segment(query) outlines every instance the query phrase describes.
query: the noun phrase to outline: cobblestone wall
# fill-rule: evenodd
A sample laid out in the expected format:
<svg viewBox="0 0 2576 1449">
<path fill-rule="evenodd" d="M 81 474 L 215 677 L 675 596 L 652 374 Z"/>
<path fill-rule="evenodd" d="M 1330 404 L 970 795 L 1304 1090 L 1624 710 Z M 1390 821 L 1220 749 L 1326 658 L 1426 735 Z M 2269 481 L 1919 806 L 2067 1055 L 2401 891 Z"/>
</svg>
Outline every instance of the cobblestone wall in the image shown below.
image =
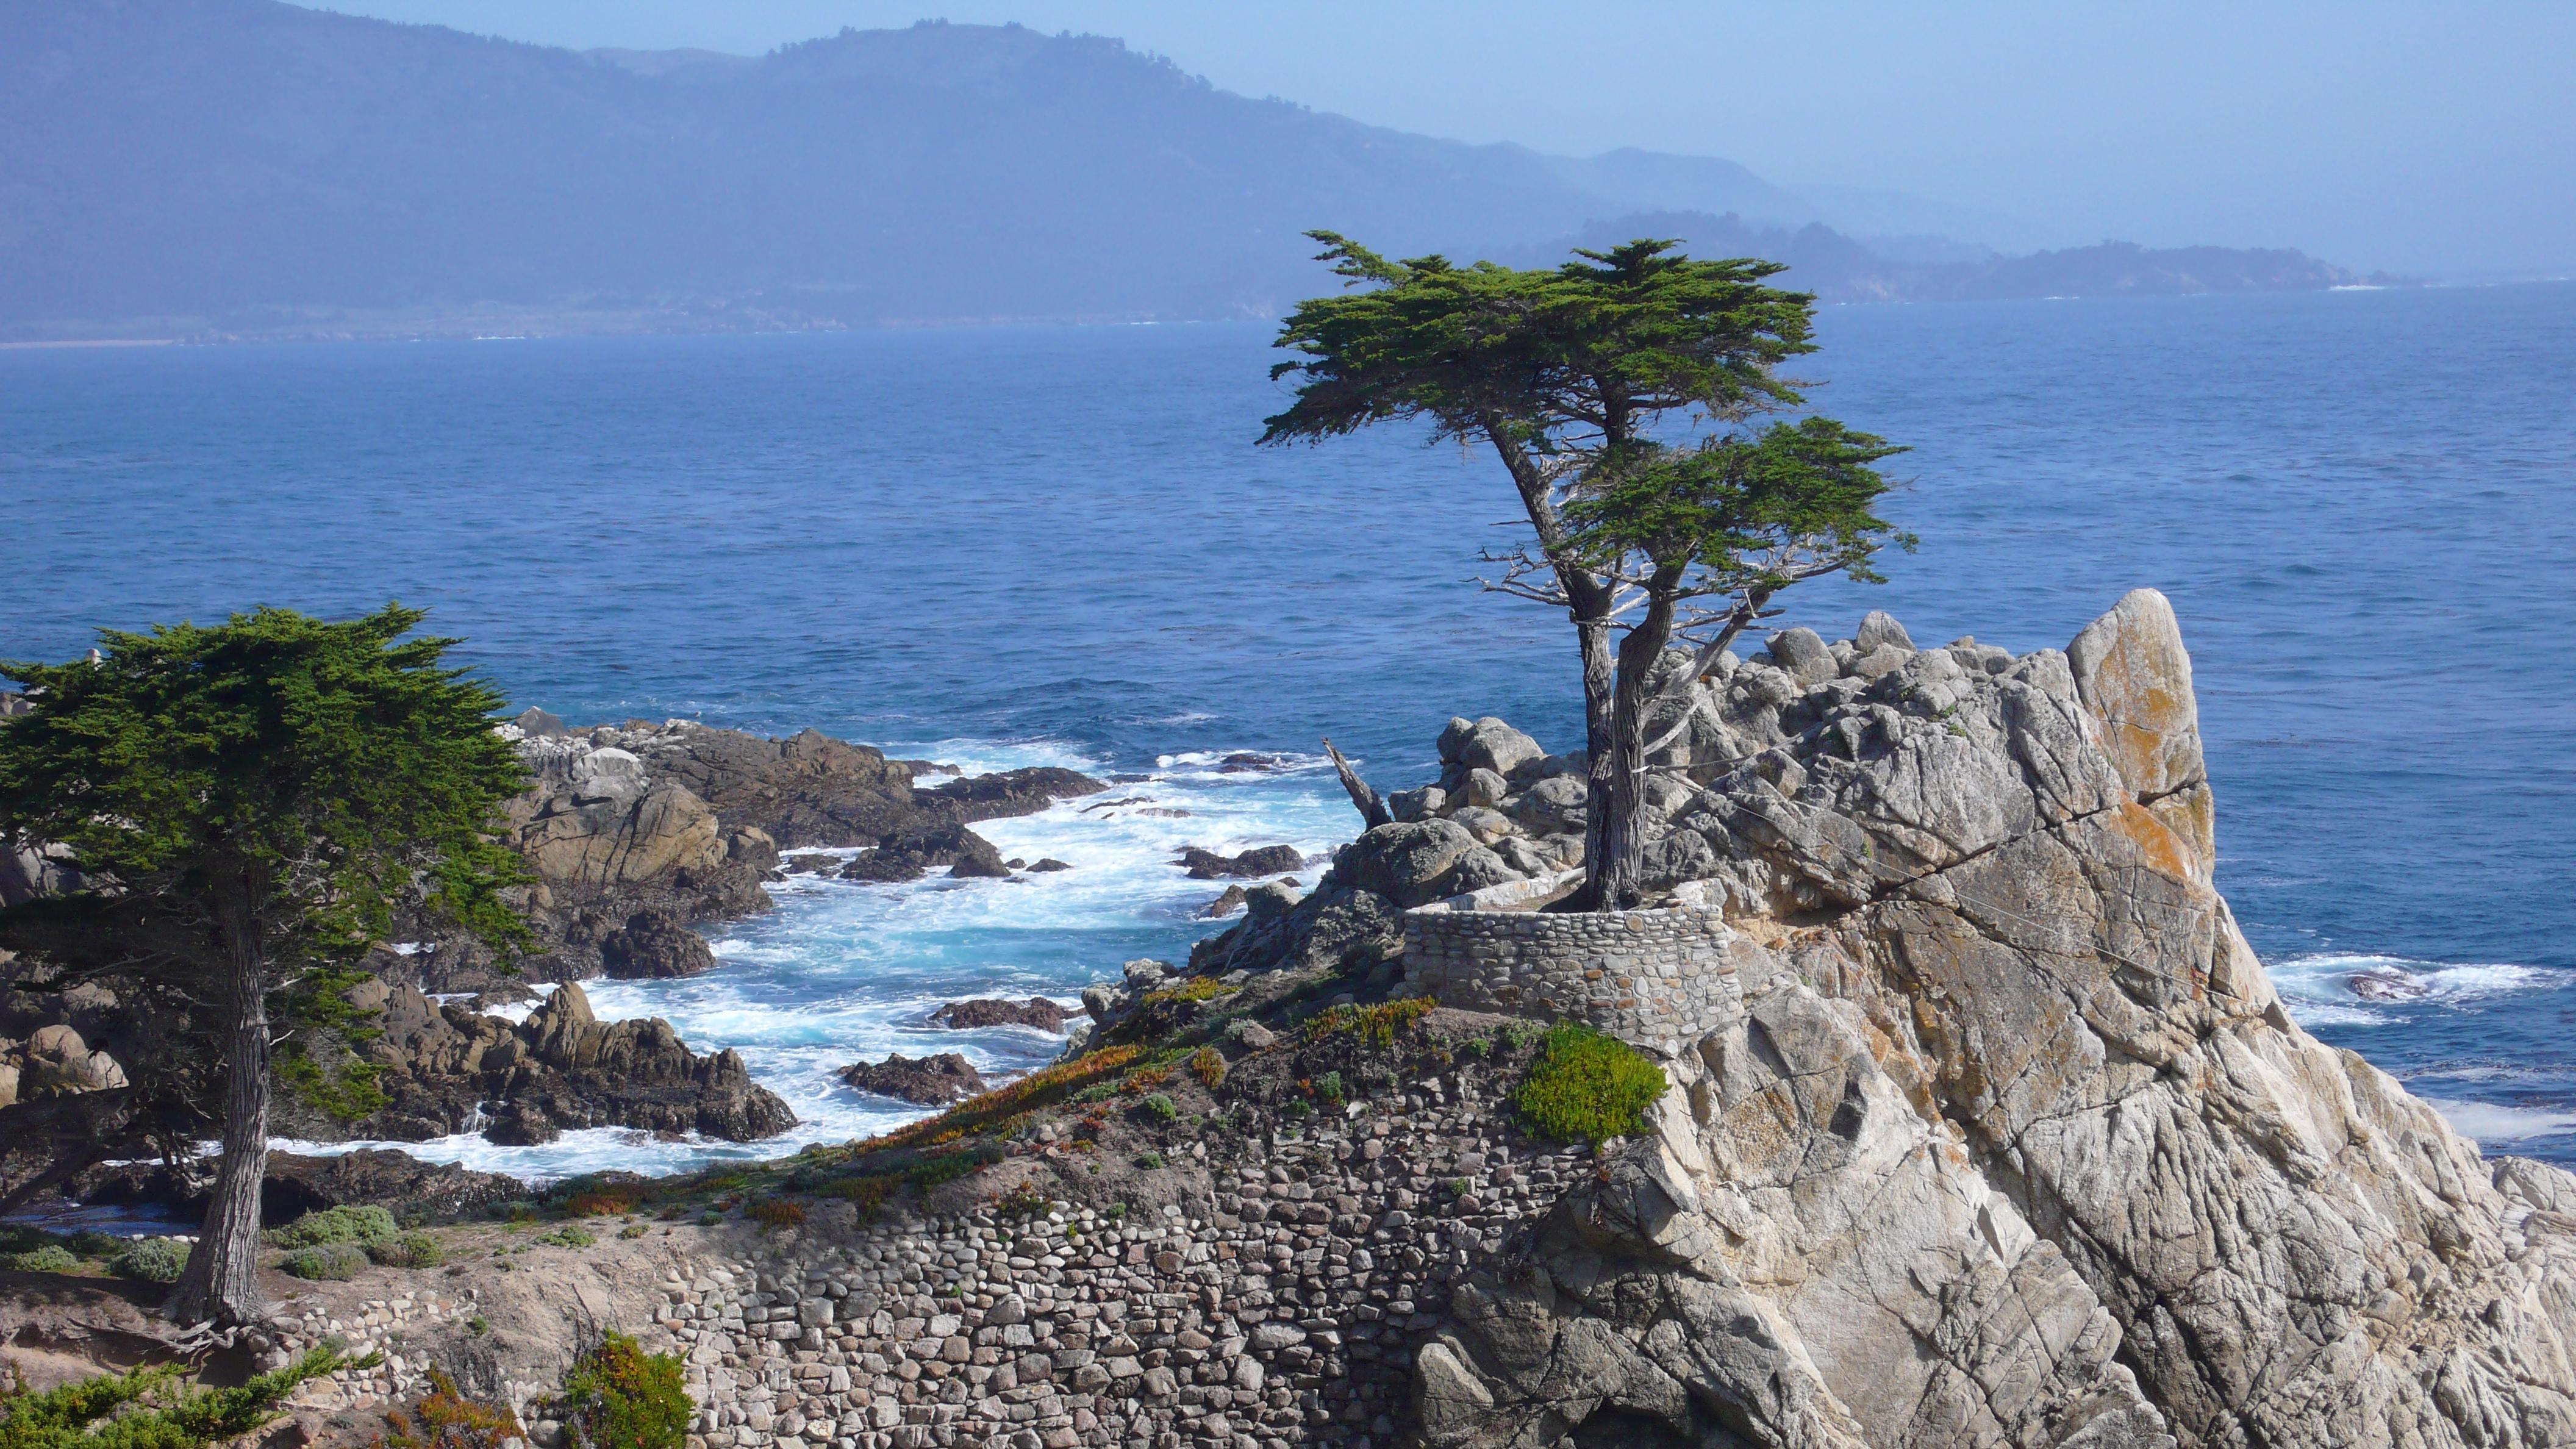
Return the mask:
<svg viewBox="0 0 2576 1449">
<path fill-rule="evenodd" d="M 1366 1119 L 1298 1140 L 1254 1144 L 1239 1162 L 1211 1164 L 1216 1193 L 1201 1217 L 1173 1208 L 1116 1216 L 1082 1209 L 1015 1218 L 996 1209 L 899 1225 L 856 1227 L 820 1210 L 807 1227 L 741 1259 L 710 1260 L 665 1282 L 661 1324 L 686 1356 L 689 1390 L 701 1406 L 690 1449 L 924 1449 L 958 1444 L 1004 1449 L 1285 1449 L 1292 1444 L 1386 1449 L 1405 1420 L 1413 1354 L 1448 1302 L 1450 1285 L 1590 1168 L 1586 1149 L 1545 1150 L 1493 1127 L 1488 1109 L 1442 1110 L 1436 1093 L 1397 1133 Z"/>
<path fill-rule="evenodd" d="M 1734 955 L 1752 946 L 1713 909 L 1678 908 L 1654 911 L 1550 914 L 1530 912 L 1458 910 L 1435 906 L 1409 911 L 1404 919 L 1406 980 L 1448 1006 L 1529 1016 L 1574 1018 L 1639 1045 L 1671 1051 L 1739 1019 L 1743 1012 Z"/>
</svg>

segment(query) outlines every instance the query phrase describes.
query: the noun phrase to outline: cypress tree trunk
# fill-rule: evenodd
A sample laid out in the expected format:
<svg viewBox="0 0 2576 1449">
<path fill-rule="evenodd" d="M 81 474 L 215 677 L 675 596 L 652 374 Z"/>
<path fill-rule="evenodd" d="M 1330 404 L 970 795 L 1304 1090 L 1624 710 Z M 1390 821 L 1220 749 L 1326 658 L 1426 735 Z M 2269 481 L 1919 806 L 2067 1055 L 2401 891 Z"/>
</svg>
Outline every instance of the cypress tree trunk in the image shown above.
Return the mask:
<svg viewBox="0 0 2576 1449">
<path fill-rule="evenodd" d="M 1587 910 L 1611 909 L 1607 873 L 1612 852 L 1612 823 L 1617 814 L 1616 683 L 1618 667 L 1608 619 L 1578 620 L 1586 720 L 1587 775 L 1584 884 L 1566 903 L 1564 909 Z"/>
<path fill-rule="evenodd" d="M 261 942 L 238 890 L 227 890 L 217 909 L 228 956 L 228 1083 L 220 1165 L 199 1239 L 164 1311 L 184 1324 L 213 1320 L 230 1325 L 258 1320 L 268 1307 L 258 1280 L 259 1236 L 270 1090 L 270 1035 L 266 1009 L 267 973 Z"/>
<path fill-rule="evenodd" d="M 1674 608 L 1669 581 L 1659 579 L 1664 587 L 1650 590 L 1650 605 L 1616 649 L 1615 673 L 1610 691 L 1608 807 L 1599 823 L 1600 863 L 1587 874 L 1596 889 L 1598 910 L 1628 910 L 1642 903 L 1646 841 L 1640 828 L 1647 766 L 1645 729 L 1651 674 L 1671 636 Z M 1597 782 L 1602 775 L 1596 755 L 1594 777 Z"/>
</svg>

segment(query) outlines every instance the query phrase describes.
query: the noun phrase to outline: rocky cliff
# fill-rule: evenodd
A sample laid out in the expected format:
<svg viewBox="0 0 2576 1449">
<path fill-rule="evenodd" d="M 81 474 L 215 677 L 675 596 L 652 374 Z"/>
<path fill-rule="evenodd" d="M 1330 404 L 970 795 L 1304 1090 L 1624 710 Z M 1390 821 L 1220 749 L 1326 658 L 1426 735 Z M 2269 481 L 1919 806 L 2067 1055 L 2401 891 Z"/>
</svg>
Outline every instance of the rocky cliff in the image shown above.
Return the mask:
<svg viewBox="0 0 2576 1449">
<path fill-rule="evenodd" d="M 2166 600 L 2141 590 L 2059 650 L 2016 656 L 1969 641 L 1920 650 L 1884 615 L 1835 645 L 1794 630 L 1680 695 L 1692 721 L 1665 757 L 1652 820 L 1661 883 L 1727 922 L 1740 1012 L 1715 1032 L 1648 1043 L 1675 1081 L 1653 1132 L 1556 1205 L 1519 1254 L 1474 1287 L 1416 1365 L 1424 1434 L 1440 1446 L 1609 1442 L 1874 1444 L 2530 1444 L 2576 1443 L 2576 1178 L 2530 1161 L 2488 1158 L 2360 1056 L 2322 1046 L 2287 1015 L 2214 886 L 2215 811 L 2200 748 L 2189 658 Z M 1376 829 L 1346 850 L 1317 892 L 1210 942 L 1200 964 L 1236 968 L 1317 961 L 1382 973 L 1400 948 L 1399 910 L 1496 872 L 1449 836 L 1456 814 Z M 1659 989 L 1613 954 L 1588 964 L 1604 1008 Z"/>
</svg>

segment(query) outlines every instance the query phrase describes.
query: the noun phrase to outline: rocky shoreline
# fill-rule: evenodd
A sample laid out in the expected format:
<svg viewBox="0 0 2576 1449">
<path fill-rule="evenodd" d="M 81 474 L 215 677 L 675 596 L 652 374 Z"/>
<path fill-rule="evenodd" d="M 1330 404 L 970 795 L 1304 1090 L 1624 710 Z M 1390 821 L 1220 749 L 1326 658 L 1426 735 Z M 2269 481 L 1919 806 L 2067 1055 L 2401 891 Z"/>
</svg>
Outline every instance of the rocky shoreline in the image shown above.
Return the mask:
<svg viewBox="0 0 2576 1449">
<path fill-rule="evenodd" d="M 310 1141 L 419 1141 L 472 1130 L 501 1145 L 542 1145 L 568 1130 L 604 1126 L 750 1142 L 779 1134 L 797 1121 L 785 1101 L 753 1082 L 736 1052 L 694 1053 L 664 1021 L 598 1022 L 579 980 L 693 975 L 716 964 L 697 925 L 768 911 L 783 849 L 862 848 L 849 878 L 910 879 L 923 871 L 914 843 L 933 838 L 950 851 L 935 861 L 959 874 L 1012 874 L 971 823 L 1028 814 L 1104 787 L 1070 770 L 1034 769 L 968 778 L 933 762 L 897 760 L 810 730 L 779 740 L 677 720 L 574 729 L 536 708 L 503 727 L 531 768 L 532 788 L 509 804 L 506 823 L 534 878 L 519 903 L 532 938 L 522 957 L 508 962 L 483 943 L 405 923 L 364 962 L 373 979 L 350 997 L 370 1031 L 356 1049 L 387 1099 L 383 1108 L 351 1120 L 283 1092 L 273 1121 L 279 1135 Z M 123 1062 L 162 1048 L 152 1013 L 93 986 L 59 994 L 0 993 L 0 1107 L 47 1098 L 107 1121 L 128 1082 Z M 40 855 L 12 854 L 0 879 L 15 899 L 78 885 Z M 137 1201 L 138 1181 L 162 1183 L 162 1206 L 181 1206 L 193 1188 L 176 1175 L 138 1179 L 129 1174 L 104 1190 Z M 488 1013 L 495 1006 L 536 1003 L 522 1021 Z M 528 981 L 563 982 L 541 1003 Z"/>
<path fill-rule="evenodd" d="M 1917 645 L 1883 614 L 1836 642 L 1796 629 L 1671 691 L 1647 814 L 1652 898 L 1638 912 L 1549 914 L 1581 856 L 1580 768 L 1495 719 L 1452 722 L 1437 781 L 1390 796 L 1397 817 L 1342 848 L 1311 890 L 1267 882 L 1182 965 L 1140 960 L 1091 990 L 1062 1061 L 881 1139 L 657 1183 L 567 1183 L 550 1211 L 625 1217 L 616 1238 L 465 1275 L 453 1288 L 493 1317 L 488 1335 L 429 1314 L 404 1343 L 404 1361 L 468 1364 L 473 1387 L 527 1407 L 606 1312 L 686 1359 L 694 1449 L 920 1449 L 933 1445 L 1539 1449 L 1543 1446 L 2470 1446 L 2576 1443 L 2576 1176 L 2478 1148 L 2362 1057 L 2322 1046 L 2291 1019 L 2214 885 L 2217 829 L 2187 651 L 2166 601 L 2140 590 L 2057 651 Z M 733 822 L 646 832 L 633 822 L 695 818 L 652 775 L 566 747 L 565 775 L 530 823 L 600 811 L 587 837 L 541 828 L 577 862 L 659 859 L 646 890 L 734 860 Z M 1584 1141 L 1535 1106 L 1555 1022 L 1660 1084 L 1630 1125 Z M 506 1040 L 416 1008 L 418 1060 L 595 1039 L 570 986 Z M 714 1059 L 671 1060 L 652 1111 L 703 1110 Z M 317 1388 L 312 1403 L 346 1413 L 406 1390 L 382 1371 Z M 638 761 L 685 745 L 660 726 L 592 741 Z M 318 1336 L 310 1310 L 264 1329 L 271 1354 Z M 924 1094 L 968 1087 L 937 1062 L 907 1063 Z M 936 803 L 879 837 L 964 826 Z M 401 1302 L 396 1270 L 370 1270 L 366 1303 Z"/>
</svg>

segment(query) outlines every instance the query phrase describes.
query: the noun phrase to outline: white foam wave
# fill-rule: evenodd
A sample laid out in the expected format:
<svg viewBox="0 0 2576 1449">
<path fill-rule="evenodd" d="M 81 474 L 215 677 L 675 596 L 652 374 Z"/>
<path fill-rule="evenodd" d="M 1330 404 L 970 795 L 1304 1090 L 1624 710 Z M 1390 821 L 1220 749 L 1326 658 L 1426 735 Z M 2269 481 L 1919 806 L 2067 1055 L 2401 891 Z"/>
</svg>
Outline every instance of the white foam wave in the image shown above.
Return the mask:
<svg viewBox="0 0 2576 1449">
<path fill-rule="evenodd" d="M 2555 987 L 2569 980 L 2564 972 L 2508 963 L 2442 963 L 2376 954 L 2325 952 L 2291 957 L 2267 964 L 2267 972 L 2295 1016 L 2305 1025 L 2372 1026 L 2404 1022 L 2407 1008 L 2459 1007 L 2501 996 Z"/>
<path fill-rule="evenodd" d="M 513 1002 L 489 1004 L 481 1009 L 482 1014 L 498 1017 L 513 1023 L 524 1022 L 560 984 L 552 982 L 527 982 L 527 987 L 536 994 L 529 999 Z"/>
<path fill-rule="evenodd" d="M 2459 1133 L 2481 1143 L 2518 1141 L 2576 1130 L 2576 1114 L 2473 1101 L 2427 1097 L 2422 1099 L 2441 1113 Z"/>
</svg>

